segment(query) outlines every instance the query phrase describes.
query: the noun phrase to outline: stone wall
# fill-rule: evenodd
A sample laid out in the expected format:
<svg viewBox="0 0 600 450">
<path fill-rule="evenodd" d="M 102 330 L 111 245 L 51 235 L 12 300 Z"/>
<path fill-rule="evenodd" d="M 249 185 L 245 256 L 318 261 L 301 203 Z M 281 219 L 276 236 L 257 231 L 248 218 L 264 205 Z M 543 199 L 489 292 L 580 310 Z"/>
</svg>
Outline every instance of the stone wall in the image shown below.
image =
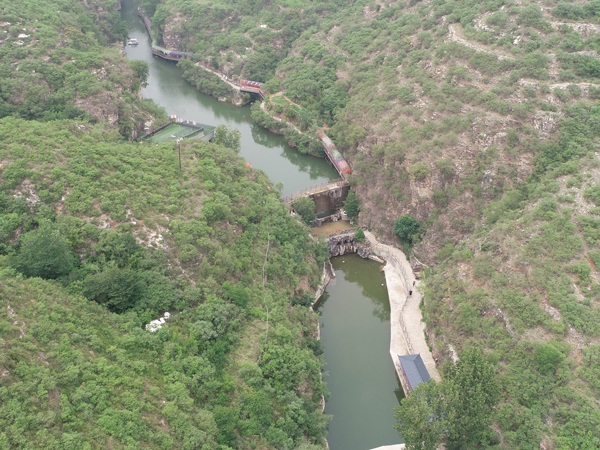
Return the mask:
<svg viewBox="0 0 600 450">
<path fill-rule="evenodd" d="M 337 213 L 322 218 L 318 218 L 311 222 L 311 226 L 314 227 L 318 227 L 326 223 L 330 223 L 335 222 L 342 220 L 342 216 L 341 212 L 337 212 Z"/>
<path fill-rule="evenodd" d="M 317 193 L 310 196 L 314 201 L 316 206 L 316 213 L 319 214 L 326 211 L 338 210 L 338 209 L 342 208 L 344 202 L 348 194 L 350 187 L 347 185 L 344 186 Z"/>
</svg>

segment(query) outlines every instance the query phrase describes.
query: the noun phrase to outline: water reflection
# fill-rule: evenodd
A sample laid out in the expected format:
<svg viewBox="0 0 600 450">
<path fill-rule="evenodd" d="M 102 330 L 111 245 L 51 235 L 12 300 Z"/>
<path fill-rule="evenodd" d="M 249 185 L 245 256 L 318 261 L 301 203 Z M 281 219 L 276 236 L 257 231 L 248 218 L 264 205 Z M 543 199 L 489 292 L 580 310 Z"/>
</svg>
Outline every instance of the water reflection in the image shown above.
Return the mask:
<svg viewBox="0 0 600 450">
<path fill-rule="evenodd" d="M 364 260 L 355 254 L 331 259 L 336 275 L 326 290 L 327 296 L 319 302 L 318 309 L 322 314 L 320 321 L 322 325 L 321 338 L 327 370 L 325 377 L 331 396 L 327 402 L 325 412 L 334 416 L 327 435 L 331 450 L 363 450 L 380 446 L 400 443 L 401 439 L 394 428 L 393 408 L 398 405 L 401 390 L 389 352 L 390 333 L 389 316 L 389 302 L 381 265 L 373 261 Z"/>
<path fill-rule="evenodd" d="M 381 321 L 390 321 L 390 308 L 387 290 L 381 264 L 370 260 L 364 262 L 370 266 L 367 270 L 361 265 L 357 265 L 353 264 L 347 268 L 342 269 L 345 280 L 351 283 L 355 283 L 362 288 L 361 295 L 371 301 L 375 307 L 372 313 L 374 317 L 376 317 Z M 378 271 L 382 272 L 381 276 L 376 277 L 372 276 L 372 271 Z M 353 255 L 348 255 L 353 258 L 359 256 Z"/>
<path fill-rule="evenodd" d="M 151 43 L 144 26 L 137 15 L 138 0 L 127 0 L 122 2 L 122 16 L 128 25 L 130 37 L 138 39 L 139 46 L 126 46 L 125 50 L 128 58 L 147 61 L 149 65 L 148 87 L 142 89 L 143 97 L 152 99 L 167 110 L 168 114 L 175 114 L 179 117 L 212 125 L 224 124 L 239 129 L 242 135 L 240 153 L 252 166 L 263 170 L 273 182 L 284 181 L 283 196 L 293 192 L 314 184 L 325 182 L 340 178 L 335 170 L 323 159 L 303 155 L 288 145 L 283 137 L 274 134 L 252 123 L 249 106 L 239 108 L 230 104 L 220 103 L 217 99 L 200 93 L 190 84 L 182 78 L 181 70 L 174 64 L 152 57 L 151 50 Z"/>
</svg>

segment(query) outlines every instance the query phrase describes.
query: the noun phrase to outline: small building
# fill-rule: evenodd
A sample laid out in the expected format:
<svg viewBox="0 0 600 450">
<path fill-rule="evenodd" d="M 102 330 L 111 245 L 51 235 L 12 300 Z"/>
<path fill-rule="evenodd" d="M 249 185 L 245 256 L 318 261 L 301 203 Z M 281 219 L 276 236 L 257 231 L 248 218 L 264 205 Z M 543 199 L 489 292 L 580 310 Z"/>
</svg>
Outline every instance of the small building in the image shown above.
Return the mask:
<svg viewBox="0 0 600 450">
<path fill-rule="evenodd" d="M 422 382 L 426 382 L 431 378 L 425 366 L 420 354 L 414 354 L 412 355 L 408 355 L 398 356 L 402 374 L 404 378 L 403 383 L 402 383 L 406 394 L 408 395 L 408 393 Z"/>
</svg>

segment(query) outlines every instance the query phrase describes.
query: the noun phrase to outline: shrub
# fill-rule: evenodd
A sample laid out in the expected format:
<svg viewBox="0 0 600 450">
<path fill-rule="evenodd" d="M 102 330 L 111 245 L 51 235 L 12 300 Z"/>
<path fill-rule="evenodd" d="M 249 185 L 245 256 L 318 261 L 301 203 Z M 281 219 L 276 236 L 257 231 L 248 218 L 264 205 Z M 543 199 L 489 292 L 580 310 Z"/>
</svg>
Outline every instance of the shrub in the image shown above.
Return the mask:
<svg viewBox="0 0 600 450">
<path fill-rule="evenodd" d="M 585 16 L 585 12 L 581 6 L 563 2 L 559 2 L 555 8 L 553 8 L 551 13 L 554 17 L 570 19 L 571 20 L 577 20 L 582 18 Z"/>
<path fill-rule="evenodd" d="M 416 240 L 421 230 L 422 224 L 418 220 L 413 217 L 409 215 L 403 215 L 394 222 L 393 229 L 394 233 L 397 235 L 400 241 L 409 245 L 410 247 Z"/>
<path fill-rule="evenodd" d="M 298 213 L 305 223 L 309 224 L 311 222 L 316 219 L 316 214 L 315 212 L 316 206 L 313 199 L 309 197 L 300 197 L 293 202 L 292 206 L 297 213 Z"/>
<path fill-rule="evenodd" d="M 507 25 L 508 21 L 508 16 L 505 12 L 501 11 L 497 11 L 491 15 L 487 18 L 486 23 L 491 26 L 498 26 L 499 28 L 503 28 Z"/>
<path fill-rule="evenodd" d="M 445 159 L 441 159 L 436 162 L 436 165 L 439 171 L 441 176 L 450 178 L 454 176 L 455 174 L 454 167 L 453 163 L 449 160 Z"/>
<path fill-rule="evenodd" d="M 445 191 L 441 190 L 438 190 L 434 192 L 433 197 L 432 197 L 435 204 L 440 207 L 445 207 L 449 204 L 449 200 L 448 196 Z"/>
<path fill-rule="evenodd" d="M 134 307 L 141 298 L 143 289 L 142 279 L 136 271 L 128 268 L 110 268 L 97 274 L 87 276 L 82 284 L 83 288 L 83 295 L 87 298 L 95 301 L 108 307 L 111 311 L 119 313 Z"/>
<path fill-rule="evenodd" d="M 55 279 L 69 274 L 75 265 L 76 259 L 68 244 L 60 232 L 56 225 L 48 221 L 43 221 L 38 229 L 29 232 L 24 235 L 21 241 L 21 245 L 17 254 L 11 258 L 11 264 L 20 272 L 29 277 L 39 277 L 47 279 Z"/>
<path fill-rule="evenodd" d="M 365 240 L 365 236 L 364 232 L 362 228 L 359 228 L 355 234 L 354 237 L 355 241 L 362 242 L 366 241 Z"/>
<path fill-rule="evenodd" d="M 428 166 L 428 165 L 422 162 L 416 162 L 411 168 L 411 172 L 415 178 L 416 179 L 421 181 L 421 180 L 425 179 L 428 174 L 429 176 L 430 170 Z"/>
<path fill-rule="evenodd" d="M 554 371 L 556 367 L 564 358 L 561 352 L 552 345 L 550 344 L 543 344 L 536 350 L 535 355 L 535 359 L 538 365 L 538 369 L 542 374 L 546 374 Z"/>
<path fill-rule="evenodd" d="M 240 307 L 245 308 L 250 300 L 250 296 L 246 290 L 246 289 L 240 286 L 236 286 L 232 285 L 227 281 L 223 286 L 225 290 L 227 298 L 235 304 Z"/>
</svg>

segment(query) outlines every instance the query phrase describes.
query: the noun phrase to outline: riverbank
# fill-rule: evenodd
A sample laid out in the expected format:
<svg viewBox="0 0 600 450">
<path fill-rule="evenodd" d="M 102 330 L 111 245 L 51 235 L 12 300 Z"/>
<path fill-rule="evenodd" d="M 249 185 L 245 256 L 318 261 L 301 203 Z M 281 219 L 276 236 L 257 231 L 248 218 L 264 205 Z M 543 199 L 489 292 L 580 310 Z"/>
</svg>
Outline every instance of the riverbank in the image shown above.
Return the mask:
<svg viewBox="0 0 600 450">
<path fill-rule="evenodd" d="M 440 382 L 441 378 L 434 359 L 425 338 L 425 324 L 422 319 L 422 314 L 420 309 L 421 295 L 418 288 L 420 283 L 415 277 L 409 262 L 402 251 L 394 247 L 379 243 L 374 235 L 370 231 L 365 231 L 365 237 L 371 242 L 374 253 L 387 261 L 384 269 L 390 304 L 390 325 L 391 329 L 390 346 L 390 354 L 400 380 L 403 380 L 398 355 L 420 354 L 431 377 Z M 415 281 L 415 285 L 413 289 L 413 281 Z M 412 290 L 412 295 L 408 294 Z"/>
</svg>

